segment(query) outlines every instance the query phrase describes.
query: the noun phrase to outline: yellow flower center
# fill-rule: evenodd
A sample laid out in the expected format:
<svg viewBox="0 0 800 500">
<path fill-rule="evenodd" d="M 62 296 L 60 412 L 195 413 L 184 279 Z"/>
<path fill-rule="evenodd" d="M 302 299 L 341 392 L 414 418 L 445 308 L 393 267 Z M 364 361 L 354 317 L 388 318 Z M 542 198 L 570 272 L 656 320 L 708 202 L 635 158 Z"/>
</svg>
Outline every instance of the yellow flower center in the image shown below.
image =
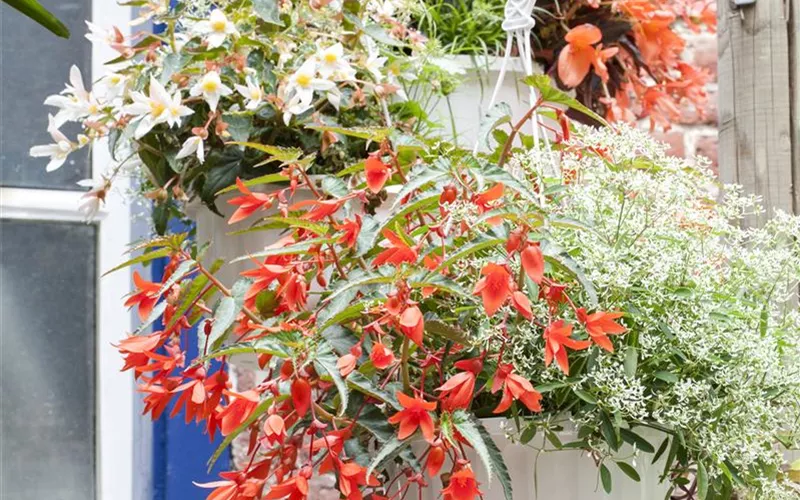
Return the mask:
<svg viewBox="0 0 800 500">
<path fill-rule="evenodd" d="M 166 107 L 161 103 L 153 101 L 150 102 L 151 114 L 156 118 L 160 116 L 166 109 Z"/>
<path fill-rule="evenodd" d="M 251 99 L 253 100 L 257 100 L 261 98 L 261 93 L 259 89 L 252 89 L 251 92 Z"/>
<path fill-rule="evenodd" d="M 121 81 L 121 77 L 118 75 L 114 75 L 110 77 L 110 82 L 114 85 L 118 85 Z"/>
<path fill-rule="evenodd" d="M 311 81 L 311 76 L 303 73 L 304 74 L 298 74 L 296 78 L 296 81 L 299 86 L 303 87 L 307 87 L 310 85 Z"/>
<path fill-rule="evenodd" d="M 211 80 L 207 80 L 203 82 L 202 87 L 205 92 L 212 93 L 217 91 L 218 87 L 218 85 L 216 81 Z"/>
<path fill-rule="evenodd" d="M 221 32 L 225 32 L 227 24 L 226 21 L 222 20 L 218 20 L 216 21 L 212 21 L 211 23 L 211 27 L 213 31 L 223 33 Z"/>
<path fill-rule="evenodd" d="M 327 63 L 331 64 L 336 62 L 338 58 L 336 54 L 332 53 L 326 53 L 324 56 L 324 61 Z"/>
</svg>

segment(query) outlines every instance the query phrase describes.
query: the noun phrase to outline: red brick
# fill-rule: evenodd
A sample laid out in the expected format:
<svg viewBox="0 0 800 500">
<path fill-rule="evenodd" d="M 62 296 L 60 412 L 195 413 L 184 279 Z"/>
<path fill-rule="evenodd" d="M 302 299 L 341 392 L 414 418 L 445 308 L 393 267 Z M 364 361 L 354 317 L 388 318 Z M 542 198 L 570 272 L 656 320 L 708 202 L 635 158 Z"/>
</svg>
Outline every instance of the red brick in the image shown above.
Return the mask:
<svg viewBox="0 0 800 500">
<path fill-rule="evenodd" d="M 704 108 L 705 114 L 701 116 L 694 104 L 686 100 L 681 103 L 681 114 L 679 123 L 686 125 L 716 125 L 718 120 L 717 109 L 717 90 L 708 90 L 708 99 Z"/>
<path fill-rule="evenodd" d="M 658 130 L 653 132 L 653 136 L 657 141 L 665 143 L 668 145 L 668 154 L 680 157 L 685 157 L 685 150 L 684 139 L 685 131 L 673 129 L 671 131 L 665 132 Z"/>
<path fill-rule="evenodd" d="M 713 35 L 705 34 L 703 35 L 691 36 L 687 37 L 687 43 L 685 55 L 686 59 L 699 68 L 707 70 L 710 74 L 710 82 L 717 82 L 717 65 L 718 59 L 717 38 Z"/>
<path fill-rule="evenodd" d="M 711 162 L 713 171 L 718 174 L 718 137 L 715 135 L 702 135 L 697 138 L 695 145 L 695 154 L 701 156 L 708 158 Z"/>
</svg>

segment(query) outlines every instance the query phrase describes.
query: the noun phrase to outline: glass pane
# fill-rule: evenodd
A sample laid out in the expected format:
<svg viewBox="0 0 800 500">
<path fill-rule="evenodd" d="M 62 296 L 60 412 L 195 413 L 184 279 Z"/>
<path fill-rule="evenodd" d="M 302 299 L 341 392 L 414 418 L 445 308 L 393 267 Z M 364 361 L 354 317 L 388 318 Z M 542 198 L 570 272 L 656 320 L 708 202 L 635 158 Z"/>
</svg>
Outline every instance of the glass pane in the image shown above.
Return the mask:
<svg viewBox="0 0 800 500">
<path fill-rule="evenodd" d="M 74 184 L 79 180 L 90 177 L 90 166 L 86 150 L 70 156 L 68 161 L 58 170 L 49 174 L 45 172 L 47 158 L 29 158 L 28 153 L 31 146 L 51 143 L 52 139 L 47 132 L 47 113 L 56 108 L 44 107 L 43 102 L 47 96 L 61 91 L 68 79 L 70 66 L 76 63 L 83 73 L 86 86 L 91 83 L 91 43 L 83 36 L 87 29 L 83 21 L 91 18 L 91 0 L 40 0 L 41 4 L 62 20 L 73 33 L 69 40 L 58 38 L 5 5 L 0 18 L 0 62 L 4 79 L 0 88 L 0 186 L 80 190 Z M 70 139 L 75 140 L 79 128 L 75 123 L 61 128 Z"/>
<path fill-rule="evenodd" d="M 62 500 L 89 500 L 95 498 L 95 298 L 96 227 L 87 224 L 7 220 L 0 220 L 0 314 L 2 329 L 0 336 L 0 437 L 0 499 L 19 500 L 57 499 Z"/>
</svg>

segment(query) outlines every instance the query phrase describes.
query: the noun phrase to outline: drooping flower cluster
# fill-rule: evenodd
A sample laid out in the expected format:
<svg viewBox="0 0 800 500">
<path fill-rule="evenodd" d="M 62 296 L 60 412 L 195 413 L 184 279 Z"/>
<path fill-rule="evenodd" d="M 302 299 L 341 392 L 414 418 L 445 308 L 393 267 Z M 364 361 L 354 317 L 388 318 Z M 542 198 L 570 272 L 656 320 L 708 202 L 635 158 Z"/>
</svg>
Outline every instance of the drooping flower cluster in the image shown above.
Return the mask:
<svg viewBox="0 0 800 500">
<path fill-rule="evenodd" d="M 305 156 L 313 173 L 340 171 L 365 159 L 370 146 L 363 138 L 343 136 L 337 128 L 384 128 L 395 132 L 418 131 L 421 124 L 401 110 L 419 105 L 408 101 L 408 92 L 428 101 L 439 89 L 418 76 L 424 72 L 436 80 L 448 79 L 443 70 L 426 63 L 424 38 L 385 14 L 379 14 L 364 1 L 343 6 L 341 2 L 225 2 L 155 2 L 140 10 L 144 18 L 166 28 L 161 33 L 137 32 L 127 35 L 115 27 L 108 29 L 88 22 L 90 41 L 111 46 L 120 56 L 106 64 L 108 73 L 89 86 L 78 68 L 73 66 L 64 92 L 47 98 L 45 104 L 53 108 L 48 127 L 53 143 L 32 147 L 32 156 L 49 158 L 48 171 L 60 168 L 71 154 L 96 144 L 109 148 L 114 161 L 98 181 L 109 189 L 118 175 L 130 173 L 140 181 L 142 192 L 159 206 L 154 213 L 155 228 L 162 234 L 168 218 L 177 214 L 181 204 L 189 198 L 199 198 L 213 210 L 217 192 L 233 183 L 236 178 L 249 179 L 275 172 L 284 161 Z M 251 142 L 271 148 L 271 157 L 258 159 L 240 144 Z M 60 129 L 66 122 L 78 122 L 84 128 L 77 138 L 67 138 Z"/>
</svg>

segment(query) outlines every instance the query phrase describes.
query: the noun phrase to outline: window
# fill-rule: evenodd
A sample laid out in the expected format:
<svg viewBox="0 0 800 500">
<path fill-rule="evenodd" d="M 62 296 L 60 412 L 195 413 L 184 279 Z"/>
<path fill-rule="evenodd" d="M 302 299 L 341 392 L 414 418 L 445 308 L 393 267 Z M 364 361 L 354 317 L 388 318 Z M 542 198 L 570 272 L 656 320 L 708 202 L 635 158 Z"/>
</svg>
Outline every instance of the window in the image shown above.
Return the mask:
<svg viewBox="0 0 800 500">
<path fill-rule="evenodd" d="M 0 98 L 0 315 L 0 405 L 0 497 L 18 500 L 53 498 L 68 500 L 131 500 L 133 495 L 133 452 L 134 388 L 130 373 L 120 373 L 121 361 L 113 345 L 130 330 L 130 317 L 120 299 L 130 291 L 130 275 L 123 271 L 104 277 L 100 275 L 121 261 L 130 239 L 129 208 L 114 194 L 96 221 L 87 225 L 77 209 L 82 190 L 74 183 L 83 178 L 98 177 L 110 161 L 105 144 L 97 144 L 91 158 L 77 156 L 52 175 L 45 172 L 46 159 L 28 158 L 29 147 L 47 143 L 45 97 L 62 89 L 72 63 L 81 67 L 87 84 L 101 76 L 102 63 L 117 56 L 109 47 L 93 47 L 83 36 L 87 29 L 82 20 L 91 18 L 127 31 L 131 11 L 111 0 L 42 0 L 42 4 L 66 22 L 73 34 L 68 42 L 55 37 L 5 6 L 0 7 L 0 63 L 4 69 Z M 72 138 L 76 133 L 65 126 L 62 130 Z"/>
</svg>

